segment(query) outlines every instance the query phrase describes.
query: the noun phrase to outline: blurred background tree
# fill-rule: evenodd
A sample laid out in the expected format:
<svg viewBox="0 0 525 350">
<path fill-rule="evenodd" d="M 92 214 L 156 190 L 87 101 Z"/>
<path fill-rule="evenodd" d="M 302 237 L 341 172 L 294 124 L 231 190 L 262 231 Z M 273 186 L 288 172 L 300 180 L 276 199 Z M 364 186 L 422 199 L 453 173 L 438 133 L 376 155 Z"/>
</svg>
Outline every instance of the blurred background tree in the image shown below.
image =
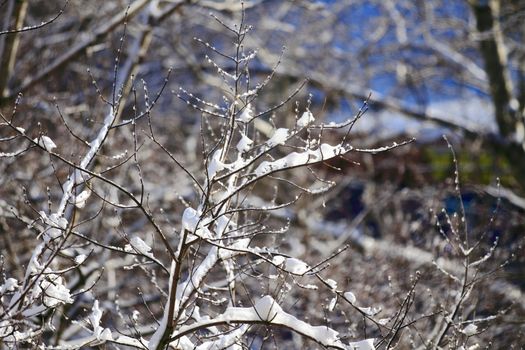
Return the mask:
<svg viewBox="0 0 525 350">
<path fill-rule="evenodd" d="M 310 81 L 309 92 L 313 92 L 313 105 L 324 113 L 326 118 L 335 120 L 355 111 L 371 90 L 372 110 L 361 125 L 369 140 L 378 140 L 404 133 L 418 136 L 422 145 L 434 139 L 446 130 L 455 132 L 462 141 L 469 142 L 469 160 L 466 166 L 475 170 L 464 172 L 475 182 L 487 184 L 491 177 L 500 176 L 504 185 L 523 194 L 525 168 L 523 112 L 525 107 L 525 58 L 522 23 L 525 9 L 524 1 L 402 1 L 300 1 L 294 2 L 252 1 L 246 3 L 248 19 L 258 30 L 249 44 L 259 49 L 260 60 L 257 73 L 264 76 L 270 73 L 283 45 L 287 46 L 276 76 L 283 92 L 295 82 L 308 77 Z M 63 86 L 54 87 L 60 92 L 72 76 L 87 77 L 79 63 L 88 61 L 101 87 L 112 78 L 98 74 L 116 40 L 108 40 L 124 18 L 122 10 L 126 3 L 117 1 L 85 3 L 71 0 L 65 8 L 67 15 L 42 31 L 36 40 L 29 34 L 2 36 L 0 40 L 0 88 L 3 104 L 14 100 L 20 92 L 39 91 L 51 80 L 57 85 L 57 74 L 63 77 Z M 148 1 L 134 1 L 128 15 L 131 25 L 128 36 L 144 43 L 138 77 L 154 79 L 163 68 L 173 67 L 178 78 L 177 83 L 184 87 L 222 85 L 210 71 L 214 67 L 201 63 L 205 47 L 193 41 L 195 35 L 220 47 L 227 38 L 216 23 L 209 21 L 206 15 L 209 10 L 216 10 L 226 16 L 240 9 L 239 1 L 188 1 L 174 6 L 172 2 L 153 2 L 160 12 L 147 19 L 139 10 L 150 5 Z M 3 29 L 13 28 L 17 22 L 34 25 L 54 16 L 64 4 L 60 2 L 28 5 L 28 1 L 4 1 Z M 268 99 L 278 99 L 281 93 L 274 92 Z M 130 20 L 135 16 L 142 18 L 137 22 Z M 433 160 L 436 154 L 426 154 Z M 170 102 L 163 101 L 167 109 Z"/>
</svg>

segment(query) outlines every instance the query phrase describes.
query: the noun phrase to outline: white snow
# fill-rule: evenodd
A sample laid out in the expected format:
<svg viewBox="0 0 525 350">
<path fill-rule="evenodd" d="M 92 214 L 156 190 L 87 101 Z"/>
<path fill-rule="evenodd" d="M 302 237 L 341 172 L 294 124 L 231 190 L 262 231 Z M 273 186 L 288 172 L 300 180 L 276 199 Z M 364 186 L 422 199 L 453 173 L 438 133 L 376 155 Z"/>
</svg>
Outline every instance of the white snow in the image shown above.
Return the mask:
<svg viewBox="0 0 525 350">
<path fill-rule="evenodd" d="M 95 299 L 93 306 L 91 315 L 88 318 L 93 328 L 93 332 L 96 339 L 101 340 L 112 340 L 112 336 L 110 331 L 108 328 L 104 328 L 100 326 L 100 321 L 103 313 L 99 306 L 99 301 Z"/>
<path fill-rule="evenodd" d="M 280 144 L 284 144 L 286 141 L 289 135 L 289 130 L 286 128 L 280 128 L 276 129 L 272 136 L 267 142 L 268 146 L 272 147 Z"/>
<path fill-rule="evenodd" d="M 250 239 L 248 238 L 242 238 L 244 239 L 239 239 L 233 243 L 228 245 L 228 249 L 220 249 L 219 252 L 219 257 L 223 260 L 229 259 L 243 251 L 245 251 L 250 243 Z"/>
<path fill-rule="evenodd" d="M 237 144 L 236 147 L 239 152 L 243 153 L 248 151 L 253 143 L 253 140 L 252 140 L 243 133 L 241 131 L 241 138 Z"/>
<path fill-rule="evenodd" d="M 318 290 L 318 286 L 317 285 L 309 284 L 305 284 L 307 285 L 303 285 L 302 288 L 312 290 Z"/>
<path fill-rule="evenodd" d="M 22 348 L 14 344 L 18 345 L 26 340 L 29 344 L 32 342 L 32 338 L 36 337 L 39 333 L 35 331 L 20 332 L 16 330 L 13 333 L 13 327 L 9 326 L 8 321 L 2 321 L 0 324 L 0 339 L 2 339 L 3 343 L 10 345 L 9 348 L 15 349 Z"/>
<path fill-rule="evenodd" d="M 101 311 L 98 305 L 98 300 L 94 300 L 96 301 L 93 303 L 93 307 L 91 310 L 91 314 L 88 318 L 91 323 L 93 327 L 93 329 L 97 329 L 97 327 L 100 327 L 100 320 L 102 317 L 102 309 Z"/>
<path fill-rule="evenodd" d="M 44 230 L 43 235 L 44 242 L 47 243 L 61 236 L 64 229 L 66 229 L 68 222 L 64 217 L 60 217 L 55 213 L 48 216 L 45 212 L 41 211 L 40 210 L 39 214 L 42 220 L 45 224 L 49 226 Z"/>
<path fill-rule="evenodd" d="M 278 304 L 271 296 L 267 295 L 257 301 L 254 308 L 261 320 L 272 321 L 279 313 L 283 313 L 283 311 L 279 304 Z"/>
<path fill-rule="evenodd" d="M 156 330 L 152 336 L 151 337 L 148 343 L 148 349 L 151 350 L 156 349 L 162 338 L 163 334 L 167 327 L 168 323 L 168 304 L 167 304 L 164 310 L 163 318 L 161 320 Z M 171 268 L 171 273 L 172 273 L 175 265 L 175 261 L 172 261 Z M 170 281 L 170 292 L 172 287 L 171 282 L 171 278 Z"/>
<path fill-rule="evenodd" d="M 337 299 L 337 297 L 333 297 L 330 302 L 328 309 L 329 311 L 333 311 L 336 305 Z"/>
<path fill-rule="evenodd" d="M 359 307 L 359 311 L 360 310 L 364 313 L 369 316 L 374 316 L 379 313 L 380 309 L 379 308 L 371 307 Z"/>
<path fill-rule="evenodd" d="M 65 303 L 73 303 L 73 299 L 70 294 L 70 290 L 65 286 L 63 284 L 63 279 L 57 275 L 49 273 L 51 274 L 46 275 L 46 278 L 41 280 L 39 284 L 33 289 L 34 296 L 44 294 L 44 304 L 49 307 L 57 306 L 57 305 Z"/>
<path fill-rule="evenodd" d="M 71 296 L 68 288 L 64 286 L 64 282 L 62 278 L 52 272 L 51 268 L 45 268 L 39 263 L 37 258 L 39 255 L 35 253 L 31 259 L 26 272 L 35 274 L 43 272 L 42 276 L 38 278 L 32 289 L 28 290 L 31 300 L 35 301 L 44 299 L 42 304 L 32 304 L 35 306 L 27 307 L 22 311 L 22 315 L 27 318 L 30 318 L 42 314 L 50 309 L 65 303 L 73 303 L 74 301 Z M 10 303 L 10 307 L 13 307 L 19 300 L 20 293 L 18 291 L 11 300 Z M 40 253 L 45 244 L 43 243 L 36 247 L 35 252 Z"/>
<path fill-rule="evenodd" d="M 106 328 L 102 331 L 102 333 L 97 337 L 99 340 L 108 341 L 112 341 L 113 339 L 110 329 Z"/>
<path fill-rule="evenodd" d="M 303 321 L 298 319 L 294 316 L 285 312 L 277 302 L 270 296 L 266 295 L 256 302 L 254 306 L 245 308 L 235 307 L 227 308 L 225 312 L 213 319 L 197 322 L 191 325 L 182 326 L 178 331 L 180 334 L 188 332 L 194 329 L 200 329 L 204 327 L 222 322 L 229 323 L 237 323 L 258 322 L 262 321 L 279 326 L 283 326 L 291 329 L 296 332 L 312 339 L 326 347 L 331 347 L 345 349 L 354 349 L 365 350 L 374 349 L 373 344 L 373 339 L 348 344 L 344 344 L 339 338 L 339 333 L 325 325 L 321 326 L 313 326 Z"/>
<path fill-rule="evenodd" d="M 295 258 L 287 258 L 286 260 L 284 269 L 289 272 L 293 274 L 300 275 L 302 275 L 307 272 L 310 268 L 305 262 L 299 259 Z"/>
<path fill-rule="evenodd" d="M 194 232 L 199 224 L 200 216 L 196 210 L 190 207 L 189 207 L 187 208 L 186 208 L 183 214 L 182 221 L 183 228 L 191 232 Z"/>
<path fill-rule="evenodd" d="M 115 110 L 111 106 L 109 113 L 105 116 L 103 124 L 94 140 L 89 143 L 90 148 L 83 158 L 78 167 L 80 169 L 87 169 L 91 162 L 98 152 L 102 144 L 110 130 L 110 128 L 116 117 Z M 76 181 L 83 181 L 82 170 L 77 170 L 73 173 L 76 175 L 77 173 L 81 176 L 71 176 L 64 185 L 64 192 L 58 209 L 55 213 L 59 216 L 63 215 L 72 195 L 72 191 Z"/>
<path fill-rule="evenodd" d="M 231 227 L 233 223 L 229 217 L 225 215 L 222 215 L 214 222 L 216 227 L 216 232 L 219 236 L 227 232 L 229 226 L 230 227 Z"/>
<path fill-rule="evenodd" d="M 80 264 L 82 264 L 87 258 L 87 256 L 83 254 L 80 254 L 75 257 L 75 263 Z"/>
<path fill-rule="evenodd" d="M 468 325 L 461 331 L 464 335 L 471 336 L 477 333 L 478 332 L 478 328 L 475 324 L 472 323 Z"/>
<path fill-rule="evenodd" d="M 16 279 L 12 278 L 8 278 L 3 285 L 0 286 L 0 294 L 4 294 L 6 292 L 10 292 L 15 290 L 15 288 L 17 288 L 18 281 Z"/>
<path fill-rule="evenodd" d="M 171 348 L 179 350 L 191 350 L 196 349 L 196 347 L 187 336 L 183 336 L 171 342 L 170 345 Z M 154 348 L 150 346 L 150 350 Z"/>
<path fill-rule="evenodd" d="M 125 251 L 130 252 L 135 251 L 140 254 L 153 258 L 153 254 L 151 252 L 152 248 L 147 244 L 140 238 L 140 237 L 136 236 L 131 238 L 130 243 L 125 246 Z"/>
<path fill-rule="evenodd" d="M 58 146 L 52 141 L 52 139 L 47 136 L 44 135 L 34 139 L 33 141 L 37 143 L 46 150 L 49 151 L 51 151 Z"/>
<path fill-rule="evenodd" d="M 13 328 L 11 325 L 10 320 L 4 320 L 0 321 L 0 337 L 1 339 L 5 339 L 8 336 L 13 333 Z"/>
<path fill-rule="evenodd" d="M 380 325 L 387 325 L 390 320 L 389 318 L 382 318 L 377 321 Z"/>
<path fill-rule="evenodd" d="M 137 322 L 140 315 L 140 312 L 138 310 L 134 310 L 132 313 L 132 316 L 131 317 L 134 322 Z"/>
<path fill-rule="evenodd" d="M 190 350 L 217 350 L 221 349 L 234 350 L 242 350 L 243 348 L 237 344 L 235 344 L 240 338 L 249 328 L 249 325 L 242 325 L 242 326 L 229 333 L 223 334 L 216 340 L 205 342 L 196 347 L 192 343 L 191 347 L 186 348 Z"/>
<path fill-rule="evenodd" d="M 217 173 L 221 171 L 226 168 L 226 166 L 220 159 L 222 151 L 220 148 L 219 150 L 215 151 L 208 165 L 207 172 L 209 179 L 213 179 Z"/>
<path fill-rule="evenodd" d="M 329 285 L 332 290 L 336 290 L 337 288 L 337 281 L 336 281 L 332 279 L 327 279 L 326 281 L 328 285 Z"/>
<path fill-rule="evenodd" d="M 57 228 L 65 229 L 67 227 L 68 223 L 67 219 L 63 217 L 59 217 L 56 213 L 49 215 L 49 217 L 42 211 L 39 212 L 39 213 L 44 223 L 50 226 Z"/>
<path fill-rule="evenodd" d="M 40 273 L 43 268 L 42 264 L 38 261 L 38 258 L 43 250 L 45 245 L 42 243 L 35 247 L 33 254 L 28 265 L 28 268 L 26 269 L 27 273 L 37 274 Z"/>
<path fill-rule="evenodd" d="M 61 236 L 62 232 L 61 230 L 54 228 L 49 228 L 44 232 L 43 237 L 45 243 L 48 243 L 53 240 Z"/>
<path fill-rule="evenodd" d="M 297 125 L 299 128 L 303 128 L 307 126 L 315 121 L 315 119 L 311 111 L 307 110 L 302 115 L 297 121 Z"/>
<path fill-rule="evenodd" d="M 260 163 L 254 171 L 257 176 L 261 176 L 268 173 L 284 169 L 318 162 L 323 160 L 327 160 L 346 153 L 348 150 L 338 145 L 334 146 L 324 143 L 314 150 L 310 149 L 300 153 L 294 152 L 290 153 L 284 157 L 281 158 L 274 161 L 264 161 Z"/>
<path fill-rule="evenodd" d="M 355 350 L 375 350 L 374 341 L 376 339 L 366 339 L 364 340 L 352 343 L 350 349 Z"/>
<path fill-rule="evenodd" d="M 85 205 L 87 200 L 90 196 L 92 192 L 91 193 L 91 189 L 87 187 L 86 189 L 82 191 L 79 195 L 77 195 L 74 201 L 75 206 L 80 209 L 84 208 Z"/>
<path fill-rule="evenodd" d="M 253 118 L 254 116 L 254 112 L 251 105 L 252 104 L 248 104 L 242 112 L 240 116 L 238 118 L 239 121 L 246 123 L 250 122 Z"/>
<path fill-rule="evenodd" d="M 286 259 L 285 257 L 280 255 L 277 255 L 273 257 L 272 261 L 274 265 L 280 266 L 284 263 Z"/>
<path fill-rule="evenodd" d="M 346 299 L 352 304 L 354 304 L 356 301 L 356 297 L 353 292 L 348 291 L 343 294 Z"/>
<path fill-rule="evenodd" d="M 197 236 L 203 238 L 211 238 L 212 236 L 211 232 L 207 227 L 213 220 L 210 218 L 201 218 L 200 212 L 188 206 L 184 211 L 182 219 L 182 225 L 183 229 L 188 231 Z M 197 239 L 194 235 L 191 239 Z"/>
</svg>

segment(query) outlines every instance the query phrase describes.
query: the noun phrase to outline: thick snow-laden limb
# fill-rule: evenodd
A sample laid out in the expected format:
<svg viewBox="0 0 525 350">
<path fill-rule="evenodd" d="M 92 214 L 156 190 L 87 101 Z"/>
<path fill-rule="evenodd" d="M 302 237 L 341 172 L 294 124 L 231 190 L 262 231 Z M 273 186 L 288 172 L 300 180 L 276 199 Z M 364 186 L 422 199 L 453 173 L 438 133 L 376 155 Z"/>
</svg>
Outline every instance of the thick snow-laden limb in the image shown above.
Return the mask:
<svg viewBox="0 0 525 350">
<path fill-rule="evenodd" d="M 146 347 L 150 350 L 155 350 L 159 346 L 161 341 L 167 332 L 169 320 L 170 308 L 176 302 L 170 298 L 167 302 L 164 308 L 163 316 L 156 330 L 149 340 Z M 175 274 L 176 270 L 176 262 L 172 261 L 171 263 L 169 281 L 168 295 L 172 296 L 172 290 L 174 287 L 173 282 L 173 278 Z"/>
<path fill-rule="evenodd" d="M 90 148 L 83 158 L 78 167 L 80 169 L 87 169 L 90 164 L 93 160 L 100 149 L 109 132 L 112 125 L 117 117 L 116 112 L 113 107 L 111 107 L 109 113 L 105 116 L 103 124 L 97 135 L 89 144 Z M 72 192 L 75 185 L 84 182 L 82 171 L 75 171 L 66 182 L 63 187 L 64 193 L 61 199 L 58 210 L 56 212 L 57 216 L 62 216 L 65 212 L 66 207 L 72 196 Z"/>
<path fill-rule="evenodd" d="M 308 149 L 303 152 L 293 152 L 285 156 L 274 161 L 264 161 L 260 163 L 254 171 L 255 175 L 259 177 L 272 172 L 284 169 L 307 165 L 330 159 L 344 154 L 351 150 L 351 148 L 341 146 L 341 145 L 334 146 L 324 143 L 316 149 Z"/>
<path fill-rule="evenodd" d="M 110 130 L 111 126 L 117 117 L 115 110 L 111 108 L 104 121 L 96 137 L 89 143 L 90 147 L 75 171 L 69 177 L 63 187 L 63 194 L 58 209 L 49 216 L 43 212 L 39 213 L 43 222 L 47 226 L 42 235 L 43 241 L 35 247 L 19 291 L 14 294 L 9 303 L 8 312 L 21 312 L 24 317 L 32 317 L 65 303 L 72 303 L 74 300 L 63 278 L 53 273 L 54 261 L 48 262 L 47 259 L 53 259 L 53 255 L 43 250 L 48 244 L 61 236 L 65 231 L 69 223 L 65 216 L 67 205 L 72 202 L 73 190 L 76 185 L 85 181 L 82 171 L 78 169 L 87 169 L 100 149 Z M 39 136 L 35 141 L 47 151 L 51 151 L 58 146 L 47 136 Z M 36 275 L 40 275 L 36 281 L 32 277 Z"/>
<path fill-rule="evenodd" d="M 68 224 L 67 220 L 64 216 L 66 206 L 71 198 L 74 186 L 77 182 L 76 176 L 71 176 L 64 186 L 64 192 L 58 210 L 48 216 L 43 212 L 39 213 L 44 223 L 47 227 L 43 234 L 44 242 L 39 244 L 35 248 L 24 278 L 24 286 L 28 284 L 31 273 L 39 272 L 39 266 L 38 259 L 42 252 L 45 245 L 54 239 L 59 237 L 66 228 Z M 84 168 L 88 166 L 100 148 L 104 140 L 115 117 L 113 110 L 112 108 L 110 112 L 106 117 L 104 124 L 94 141 L 91 145 L 90 149 L 84 157 L 80 164 L 80 168 Z M 50 302 L 45 305 L 52 307 L 64 303 L 71 303 L 72 301 L 69 291 L 62 283 L 56 284 L 54 280 L 52 284 L 46 285 L 45 292 L 52 294 L 47 295 L 44 300 Z M 47 136 L 41 136 L 33 140 L 49 152 L 58 146 Z M 25 297 L 20 293 L 16 293 L 11 300 L 9 308 L 13 308 Z M 42 309 L 42 306 L 34 306 L 25 311 L 26 315 L 33 314 L 33 311 Z M 35 289 L 32 294 L 37 295 L 42 289 L 41 283 L 46 279 L 35 285 Z M 46 269 L 45 273 L 50 273 L 51 269 Z M 75 174 L 79 173 L 75 171 Z"/>
<path fill-rule="evenodd" d="M 175 340 L 183 337 L 187 334 L 192 334 L 201 329 L 223 324 L 239 324 L 262 323 L 279 327 L 286 327 L 324 346 L 337 349 L 360 350 L 374 350 L 373 339 L 367 339 L 362 341 L 345 344 L 339 338 L 339 333 L 328 326 L 313 326 L 284 311 L 276 301 L 271 296 L 266 295 L 255 303 L 254 307 L 228 307 L 223 314 L 211 319 L 204 319 L 193 324 L 180 327 L 171 337 Z"/>
</svg>

